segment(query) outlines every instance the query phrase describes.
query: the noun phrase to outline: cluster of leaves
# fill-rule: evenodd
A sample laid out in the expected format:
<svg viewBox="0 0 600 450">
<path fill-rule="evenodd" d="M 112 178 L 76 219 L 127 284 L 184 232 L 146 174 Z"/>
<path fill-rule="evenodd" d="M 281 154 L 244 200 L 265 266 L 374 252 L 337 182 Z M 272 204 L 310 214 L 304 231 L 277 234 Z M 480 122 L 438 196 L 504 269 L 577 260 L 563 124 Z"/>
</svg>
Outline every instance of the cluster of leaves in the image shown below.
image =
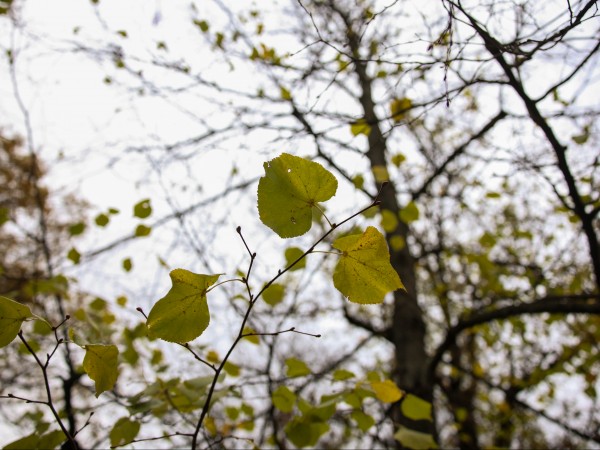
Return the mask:
<svg viewBox="0 0 600 450">
<path fill-rule="evenodd" d="M 214 402 L 227 396 L 227 391 L 218 391 L 217 386 L 227 374 L 237 377 L 240 368 L 228 360 L 242 338 L 257 344 L 261 334 L 248 326 L 248 320 L 255 304 L 260 299 L 273 306 L 284 296 L 284 286 L 275 282 L 286 272 L 302 268 L 306 257 L 337 228 L 380 203 L 376 200 L 365 208 L 338 223 L 330 223 L 330 228 L 308 249 L 291 248 L 286 252 L 287 266 L 265 283 L 257 293 L 253 292 L 250 280 L 256 253 L 251 252 L 239 228 L 238 232 L 250 256 L 250 262 L 246 275 L 216 283 L 223 274 L 197 274 L 184 269 L 171 270 L 172 287 L 164 297 L 157 301 L 147 315 L 145 325 L 126 332 L 129 344 L 124 354 L 120 355 L 117 345 L 84 341 L 73 326 L 68 329 L 68 339 L 59 337 L 57 330 L 65 325 L 70 317 L 56 325 L 33 313 L 29 307 L 5 297 L 0 297 L 0 346 L 6 346 L 19 337 L 41 369 L 46 386 L 50 386 L 47 368 L 59 345 L 78 346 L 85 351 L 81 368 L 94 381 L 96 397 L 115 388 L 119 374 L 119 357 L 137 362 L 137 354 L 133 348 L 133 341 L 145 335 L 183 346 L 199 361 L 213 370 L 210 376 L 201 375 L 182 381 L 178 379 L 159 380 L 129 399 L 131 413 L 151 413 L 159 417 L 171 408 L 183 413 L 201 410 L 194 432 L 177 434 L 192 437 L 192 448 L 196 447 L 199 430 L 205 429 L 212 434 L 223 433 L 209 413 Z M 341 402 L 351 406 L 350 417 L 364 433 L 375 424 L 374 418 L 365 412 L 363 403 L 369 398 L 385 403 L 394 403 L 402 399 L 402 407 L 410 418 L 431 420 L 431 405 L 418 397 L 404 394 L 393 381 L 373 371 L 367 378 L 348 384 L 357 375 L 341 368 L 334 373 L 333 380 L 344 384 L 344 388 L 334 394 L 325 395 L 316 404 L 298 395 L 283 383 L 272 394 L 272 405 L 281 412 L 290 415 L 296 411 L 285 426 L 285 435 L 297 447 L 314 446 L 330 428 L 328 422 Z M 264 164 L 265 175 L 260 179 L 258 187 L 258 210 L 261 221 L 283 238 L 299 236 L 310 230 L 314 213 L 325 215 L 319 204 L 334 196 L 337 188 L 337 179 L 318 163 L 284 153 Z M 360 304 L 380 304 L 387 294 L 404 286 L 389 260 L 390 256 L 384 236 L 373 226 L 358 234 L 343 235 L 333 241 L 331 252 L 338 258 L 333 274 L 333 284 L 349 301 Z M 216 287 L 228 282 L 238 282 L 244 285 L 248 295 L 247 309 L 235 339 L 224 358 L 212 351 L 202 358 L 188 345 L 208 328 L 210 321 L 208 295 Z M 55 334 L 55 347 L 43 362 L 20 328 L 25 321 L 40 321 Z M 46 434 L 35 433 L 26 437 L 27 443 L 36 438 L 36 446 L 54 446 L 66 439 L 75 443 L 75 436 L 67 432 L 48 390 L 47 400 L 38 402 L 48 406 L 52 411 L 60 429 Z M 122 416 L 116 422 L 110 434 L 111 445 L 119 446 L 134 442 L 140 430 L 140 422 Z M 226 407 L 227 414 L 238 428 L 252 430 L 252 406 L 242 404 L 240 409 Z M 286 374 L 289 379 L 310 375 L 311 370 L 301 359 L 289 358 L 286 362 Z M 410 430 L 400 428 L 395 437 L 405 445 L 420 446 L 425 438 Z M 147 198 L 134 206 L 134 216 L 145 219 L 153 212 Z M 114 212 L 96 217 L 97 226 L 104 227 Z M 99 312 L 107 306 L 102 299 L 96 299 L 91 306 Z M 6 448 L 26 444 L 21 438 Z M 280 332 L 295 332 L 305 334 L 292 328 Z M 23 399 L 9 394 L 8 398 Z"/>
</svg>

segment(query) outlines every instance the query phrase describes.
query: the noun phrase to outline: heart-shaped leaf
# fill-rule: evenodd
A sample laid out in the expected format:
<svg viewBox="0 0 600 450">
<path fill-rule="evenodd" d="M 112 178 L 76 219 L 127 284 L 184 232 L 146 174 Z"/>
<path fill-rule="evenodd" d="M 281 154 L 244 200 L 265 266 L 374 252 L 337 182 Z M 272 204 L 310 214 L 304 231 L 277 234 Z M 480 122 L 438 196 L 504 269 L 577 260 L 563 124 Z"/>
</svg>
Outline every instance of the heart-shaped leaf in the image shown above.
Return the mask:
<svg viewBox="0 0 600 450">
<path fill-rule="evenodd" d="M 22 322 L 28 318 L 32 317 L 31 310 L 26 306 L 0 295 L 0 348 L 6 346 L 15 339 L 21 327 Z"/>
<path fill-rule="evenodd" d="M 368 227 L 363 234 L 352 235 L 339 238 L 333 243 L 334 247 L 343 252 L 335 268 L 333 278 L 335 287 L 352 302 L 363 304 L 373 304 L 383 302 L 385 295 L 388 293 L 404 287 L 397 273 L 391 265 L 389 251 L 384 237 L 375 227 Z"/>
<path fill-rule="evenodd" d="M 206 275 L 198 274 L 182 269 L 176 269 L 170 272 L 172 287 L 165 297 L 158 301 L 151 310 L 147 320 L 147 325 L 150 337 L 162 339 L 166 341 L 184 343 L 199 337 L 209 324 L 210 318 L 206 295 L 208 288 L 216 282 L 220 275 Z"/>
<path fill-rule="evenodd" d="M 86 353 L 83 362 L 83 368 L 88 375 L 95 383 L 97 397 L 104 391 L 112 389 L 118 377 L 118 348 L 114 345 L 104 345 L 94 344 L 84 346 Z"/>
<path fill-rule="evenodd" d="M 265 174 L 259 181 L 258 192 L 258 208 L 261 221 L 283 238 L 288 238 L 303 235 L 311 228 L 312 220 L 312 209 L 320 202 L 328 201 L 334 195 L 337 189 L 337 181 L 335 177 L 318 163 L 284 153 L 278 157 L 264 164 Z"/>
</svg>

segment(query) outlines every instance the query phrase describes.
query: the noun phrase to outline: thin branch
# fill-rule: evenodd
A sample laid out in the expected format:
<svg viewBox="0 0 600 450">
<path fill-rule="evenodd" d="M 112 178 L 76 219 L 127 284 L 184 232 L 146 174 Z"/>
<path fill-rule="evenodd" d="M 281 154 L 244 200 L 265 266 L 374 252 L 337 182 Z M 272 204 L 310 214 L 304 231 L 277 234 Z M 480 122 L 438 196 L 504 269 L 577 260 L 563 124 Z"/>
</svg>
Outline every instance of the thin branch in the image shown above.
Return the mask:
<svg viewBox="0 0 600 450">
<path fill-rule="evenodd" d="M 441 165 L 437 167 L 427 180 L 423 184 L 420 188 L 413 192 L 412 197 L 413 201 L 416 201 L 421 195 L 425 193 L 433 181 L 446 170 L 447 166 L 460 155 L 464 153 L 467 148 L 474 142 L 480 139 L 492 129 L 495 125 L 506 117 L 508 113 L 501 111 L 486 123 L 477 133 L 472 136 L 464 143 L 459 146 L 453 152 Z"/>
<path fill-rule="evenodd" d="M 444 354 L 454 345 L 459 334 L 466 330 L 476 326 L 495 321 L 507 319 L 511 317 L 526 315 L 546 313 L 569 314 L 587 314 L 600 315 L 600 294 L 583 294 L 579 295 L 550 296 L 531 302 L 507 306 L 492 310 L 475 311 L 468 317 L 461 320 L 447 331 L 445 339 L 437 349 L 429 365 L 429 377 L 434 380 L 437 367 L 442 360 Z"/>
</svg>

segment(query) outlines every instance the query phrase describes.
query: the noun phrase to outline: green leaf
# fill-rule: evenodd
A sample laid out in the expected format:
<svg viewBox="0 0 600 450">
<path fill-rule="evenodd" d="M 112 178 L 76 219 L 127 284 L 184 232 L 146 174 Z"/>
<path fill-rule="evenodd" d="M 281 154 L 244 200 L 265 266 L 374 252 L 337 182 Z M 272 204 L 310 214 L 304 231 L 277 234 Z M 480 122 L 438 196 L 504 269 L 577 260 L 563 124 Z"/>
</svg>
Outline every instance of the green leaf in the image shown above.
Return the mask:
<svg viewBox="0 0 600 450">
<path fill-rule="evenodd" d="M 303 250 L 297 247 L 290 247 L 285 250 L 286 267 L 294 262 L 304 254 Z M 290 270 L 291 271 L 301 270 L 306 267 L 306 258 L 303 258 L 294 265 Z"/>
<path fill-rule="evenodd" d="M 399 216 L 402 221 L 407 224 L 418 220 L 419 216 L 419 210 L 415 203 L 411 201 L 399 212 Z"/>
<path fill-rule="evenodd" d="M 391 211 L 386 209 L 381 211 L 382 218 L 381 219 L 381 226 L 387 233 L 391 233 L 397 229 L 399 222 L 397 216 Z"/>
<path fill-rule="evenodd" d="M 406 116 L 408 111 L 412 106 L 412 101 L 408 98 L 402 98 L 400 99 L 395 99 L 391 102 L 390 107 L 391 117 L 394 122 L 397 123 L 404 119 Z"/>
<path fill-rule="evenodd" d="M 131 258 L 125 258 L 124 260 L 123 258 L 122 265 L 123 268 L 126 272 L 130 272 L 131 271 L 133 266 Z"/>
<path fill-rule="evenodd" d="M 286 372 L 287 376 L 291 378 L 303 376 L 307 375 L 312 373 L 310 369 L 305 362 L 300 360 L 296 358 L 288 358 L 285 362 L 286 368 Z"/>
<path fill-rule="evenodd" d="M 29 307 L 2 296 L 0 296 L 0 348 L 8 345 L 15 339 L 20 330 L 22 322 L 33 316 Z"/>
<path fill-rule="evenodd" d="M 72 236 L 80 235 L 84 232 L 85 228 L 85 224 L 81 222 L 69 226 L 69 234 Z"/>
<path fill-rule="evenodd" d="M 225 372 L 229 375 L 233 377 L 236 377 L 240 375 L 240 367 L 237 365 L 228 361 L 229 362 L 226 362 L 223 368 Z"/>
<path fill-rule="evenodd" d="M 497 192 L 487 192 L 486 194 L 486 198 L 493 199 L 501 198 L 501 194 Z"/>
<path fill-rule="evenodd" d="M 134 440 L 138 434 L 140 429 L 140 423 L 137 421 L 133 421 L 126 417 L 121 417 L 115 424 L 110 432 L 110 440 L 111 446 L 118 446 L 126 444 Z"/>
<path fill-rule="evenodd" d="M 333 277 L 335 287 L 352 302 L 363 304 L 373 304 L 383 302 L 385 294 L 404 287 L 397 273 L 390 263 L 390 256 L 384 236 L 375 227 L 368 227 L 363 234 L 352 235 L 339 238 L 333 243 L 333 247 L 343 252 L 336 266 Z"/>
<path fill-rule="evenodd" d="M 304 234 L 312 227 L 312 209 L 320 202 L 326 201 L 334 195 L 337 189 L 337 181 L 335 177 L 318 163 L 284 153 L 278 157 L 264 164 L 265 174 L 259 181 L 258 192 L 258 208 L 261 221 L 283 238 L 296 237 Z"/>
<path fill-rule="evenodd" d="M 333 374 L 333 379 L 337 381 L 342 381 L 350 379 L 356 376 L 353 372 L 343 369 L 337 369 Z"/>
<path fill-rule="evenodd" d="M 204 33 L 208 32 L 209 28 L 209 24 L 204 20 L 194 20 L 193 23 L 200 28 L 200 30 Z"/>
<path fill-rule="evenodd" d="M 404 393 L 397 386 L 393 381 L 388 379 L 383 381 L 373 381 L 370 383 L 373 390 L 376 396 L 381 402 L 386 403 L 393 403 L 401 399 Z"/>
<path fill-rule="evenodd" d="M 351 413 L 351 418 L 356 422 L 358 426 L 361 431 L 366 432 L 376 423 L 372 416 L 369 415 L 360 410 L 356 410 Z"/>
<path fill-rule="evenodd" d="M 293 444 L 297 447 L 314 447 L 322 435 L 329 431 L 329 424 L 320 421 L 316 421 L 311 417 L 303 416 L 301 417 L 296 417 L 286 425 L 285 430 L 286 435 Z"/>
<path fill-rule="evenodd" d="M 285 291 L 284 285 L 275 283 L 273 283 L 263 292 L 262 296 L 264 301 L 272 307 L 276 305 L 282 301 L 284 297 Z"/>
<path fill-rule="evenodd" d="M 391 236 L 390 243 L 391 248 L 395 251 L 399 251 L 405 247 L 405 241 L 403 237 L 398 235 Z"/>
<path fill-rule="evenodd" d="M 237 420 L 240 414 L 240 410 L 236 407 L 225 407 L 225 412 L 227 416 L 230 420 L 235 421 Z"/>
<path fill-rule="evenodd" d="M 3 450 L 24 450 L 37 449 L 38 447 L 40 437 L 35 432 L 25 437 L 20 438 L 10 443 L 3 447 Z"/>
<path fill-rule="evenodd" d="M 170 272 L 172 287 L 168 293 L 154 305 L 148 316 L 147 325 L 150 337 L 162 339 L 166 341 L 184 343 L 199 337 L 209 324 L 210 318 L 206 295 L 207 289 L 217 281 L 221 274 L 211 275 L 196 274 L 184 269 L 176 269 Z"/>
<path fill-rule="evenodd" d="M 69 251 L 67 255 L 67 258 L 73 262 L 75 264 L 79 264 L 81 256 L 81 255 L 77 250 L 76 248 L 72 247 Z"/>
<path fill-rule="evenodd" d="M 134 205 L 133 212 L 134 216 L 142 219 L 146 218 L 150 216 L 152 212 L 152 208 L 151 206 L 150 199 L 144 199 Z"/>
<path fill-rule="evenodd" d="M 382 183 L 388 181 L 389 181 L 389 173 L 386 166 L 382 165 L 375 165 L 377 166 L 372 166 L 371 170 L 375 179 L 377 183 Z"/>
<path fill-rule="evenodd" d="M 401 426 L 394 435 L 394 438 L 398 441 L 405 447 L 416 450 L 436 449 L 438 447 L 431 434 L 420 432 Z"/>
<path fill-rule="evenodd" d="M 285 100 L 290 101 L 292 100 L 292 96 L 289 90 L 282 86 L 280 89 L 280 94 L 282 99 Z"/>
<path fill-rule="evenodd" d="M 86 353 L 83 362 L 83 368 L 88 375 L 95 383 L 97 397 L 104 391 L 112 389 L 118 377 L 118 348 L 114 345 L 89 344 L 84 346 Z"/>
<path fill-rule="evenodd" d="M 66 438 L 65 434 L 60 430 L 53 430 L 42 435 L 39 439 L 38 448 L 41 449 L 53 449 L 58 447 L 65 442 Z"/>
<path fill-rule="evenodd" d="M 581 134 L 575 135 L 572 136 L 572 139 L 576 144 L 581 145 L 585 144 L 588 140 L 590 136 L 590 128 L 589 126 L 585 126 Z"/>
<path fill-rule="evenodd" d="M 99 214 L 98 214 L 95 219 L 95 223 L 100 227 L 105 227 L 109 222 L 110 221 L 109 216 L 103 213 Z"/>
<path fill-rule="evenodd" d="M 135 236 L 138 237 L 143 237 L 148 236 L 151 232 L 152 228 L 141 224 L 136 227 L 135 232 Z"/>
<path fill-rule="evenodd" d="M 407 394 L 403 400 L 401 404 L 401 410 L 405 417 L 414 420 L 433 420 L 431 411 L 432 407 L 431 403 L 424 400 L 416 396 L 411 394 Z"/>
<path fill-rule="evenodd" d="M 358 174 L 359 175 L 355 175 L 352 179 L 352 182 L 357 189 L 362 189 L 364 185 L 364 178 L 362 175 Z"/>
<path fill-rule="evenodd" d="M 274 407 L 281 411 L 285 413 L 291 413 L 293 409 L 296 402 L 296 397 L 295 393 L 291 391 L 288 387 L 284 386 L 280 386 L 272 393 L 272 400 Z"/>
<path fill-rule="evenodd" d="M 406 160 L 406 156 L 404 154 L 400 153 L 399 153 L 392 156 L 391 161 L 394 166 L 398 167 Z"/>
<path fill-rule="evenodd" d="M 367 136 L 369 136 L 371 131 L 371 126 L 364 119 L 360 119 L 350 124 L 350 130 L 353 136 L 357 136 L 361 134 L 363 134 Z"/>
<path fill-rule="evenodd" d="M 243 330 L 243 334 L 248 336 L 244 336 L 244 339 L 255 345 L 259 345 L 260 343 L 260 336 L 256 334 L 256 331 L 252 328 L 248 326 L 245 326 Z"/>
</svg>

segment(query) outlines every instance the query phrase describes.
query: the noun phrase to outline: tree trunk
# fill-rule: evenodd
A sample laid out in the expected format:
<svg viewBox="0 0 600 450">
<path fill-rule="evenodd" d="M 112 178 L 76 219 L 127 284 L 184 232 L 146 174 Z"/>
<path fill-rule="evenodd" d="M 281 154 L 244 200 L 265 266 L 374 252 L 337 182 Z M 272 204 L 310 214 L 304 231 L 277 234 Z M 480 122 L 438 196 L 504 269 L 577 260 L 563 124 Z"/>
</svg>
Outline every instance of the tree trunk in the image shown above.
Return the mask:
<svg viewBox="0 0 600 450">
<path fill-rule="evenodd" d="M 386 239 L 390 248 L 391 264 L 398 273 L 406 289 L 396 291 L 392 322 L 388 335 L 395 348 L 395 359 L 394 380 L 401 389 L 431 402 L 433 395 L 433 385 L 427 377 L 428 357 L 425 348 L 426 328 L 422 311 L 417 301 L 415 261 L 408 247 L 408 238 L 411 230 L 407 224 L 400 222 L 395 231 L 386 234 Z M 387 167 L 386 159 L 387 151 L 386 140 L 379 125 L 371 90 L 372 80 L 367 74 L 366 63 L 358 58 L 359 43 L 356 36 L 349 30 L 348 37 L 351 50 L 356 57 L 354 67 L 361 87 L 360 102 L 364 112 L 364 118 L 371 128 L 368 138 L 369 149 L 367 154 L 372 169 L 379 167 Z M 397 426 L 402 425 L 411 429 L 435 435 L 432 422 L 428 421 L 415 422 L 402 415 L 399 405 L 392 409 L 392 418 Z M 392 182 L 383 188 L 380 198 L 382 209 L 391 211 L 397 217 L 400 210 L 395 187 Z M 400 236 L 406 244 L 402 249 L 396 250 L 389 244 L 393 236 Z M 381 184 L 377 181 L 377 189 L 381 188 Z"/>
</svg>

